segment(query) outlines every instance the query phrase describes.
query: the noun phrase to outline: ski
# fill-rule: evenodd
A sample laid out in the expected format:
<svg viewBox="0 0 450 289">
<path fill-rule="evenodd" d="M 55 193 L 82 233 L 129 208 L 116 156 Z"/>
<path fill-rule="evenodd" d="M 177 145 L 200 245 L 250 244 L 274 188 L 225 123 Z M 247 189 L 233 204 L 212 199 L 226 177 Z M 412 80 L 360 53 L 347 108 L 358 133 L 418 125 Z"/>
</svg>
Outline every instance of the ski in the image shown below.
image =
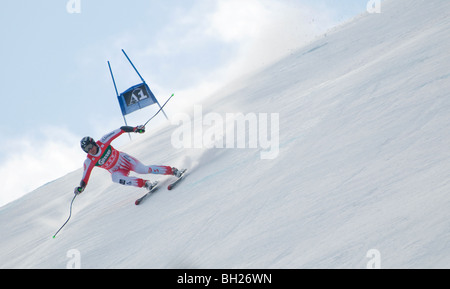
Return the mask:
<svg viewBox="0 0 450 289">
<path fill-rule="evenodd" d="M 155 192 L 159 189 L 159 185 L 158 184 L 155 186 L 148 192 L 140 198 L 135 201 L 135 205 L 139 205 L 142 201 L 150 195 Z"/>
<path fill-rule="evenodd" d="M 185 176 L 185 171 L 186 173 L 187 169 L 183 169 L 182 171 L 181 169 L 181 176 L 177 178 L 178 179 L 168 185 L 167 189 L 170 190 L 171 190 L 183 180 Z"/>
<path fill-rule="evenodd" d="M 160 188 L 159 184 L 157 184 L 148 192 L 140 198 L 135 201 L 135 205 L 139 205 L 142 201 L 155 192 Z M 167 188 L 168 190 L 172 190 L 177 184 L 183 180 L 185 176 L 185 171 L 186 173 L 187 169 L 183 169 L 182 171 L 181 169 L 181 176 L 176 179 L 176 180 L 169 184 Z"/>
</svg>

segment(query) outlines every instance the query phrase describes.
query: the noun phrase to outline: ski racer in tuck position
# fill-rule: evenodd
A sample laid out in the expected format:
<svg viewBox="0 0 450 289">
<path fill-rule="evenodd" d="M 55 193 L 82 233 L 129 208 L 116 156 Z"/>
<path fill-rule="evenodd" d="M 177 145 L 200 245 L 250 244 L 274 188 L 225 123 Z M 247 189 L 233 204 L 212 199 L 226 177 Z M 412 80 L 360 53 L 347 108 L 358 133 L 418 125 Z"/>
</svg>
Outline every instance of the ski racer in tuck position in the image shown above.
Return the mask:
<svg viewBox="0 0 450 289">
<path fill-rule="evenodd" d="M 87 153 L 87 157 L 84 163 L 84 172 L 79 186 L 74 189 L 74 193 L 77 195 L 83 192 L 86 187 L 89 180 L 92 169 L 96 166 L 107 170 L 111 173 L 112 181 L 119 184 L 144 188 L 150 190 L 158 183 L 135 177 L 128 176 L 131 170 L 139 174 L 150 174 L 173 175 L 177 177 L 181 175 L 180 171 L 175 167 L 155 165 L 147 166 L 143 164 L 135 158 L 123 152 L 116 150 L 111 144 L 112 141 L 124 133 L 129 133 L 133 132 L 141 134 L 145 132 L 145 126 L 139 126 L 135 127 L 127 126 L 123 126 L 107 134 L 96 142 L 90 137 L 84 137 L 81 141 L 81 148 Z"/>
</svg>

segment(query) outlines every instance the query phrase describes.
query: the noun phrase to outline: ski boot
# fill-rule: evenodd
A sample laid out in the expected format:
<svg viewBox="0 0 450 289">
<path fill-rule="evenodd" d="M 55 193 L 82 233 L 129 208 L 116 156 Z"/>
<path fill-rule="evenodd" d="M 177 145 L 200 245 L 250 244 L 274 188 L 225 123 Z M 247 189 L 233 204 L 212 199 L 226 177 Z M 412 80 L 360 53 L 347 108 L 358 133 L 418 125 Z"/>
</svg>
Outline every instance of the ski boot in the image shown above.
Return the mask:
<svg viewBox="0 0 450 289">
<path fill-rule="evenodd" d="M 173 176 L 177 177 L 178 178 L 182 176 L 182 171 L 181 171 L 174 167 L 172 167 L 172 172 Z"/>
<path fill-rule="evenodd" d="M 153 182 L 152 182 L 148 180 L 148 181 L 145 182 L 144 187 L 145 188 L 149 191 L 150 191 L 157 186 L 158 182 L 157 181 Z"/>
</svg>

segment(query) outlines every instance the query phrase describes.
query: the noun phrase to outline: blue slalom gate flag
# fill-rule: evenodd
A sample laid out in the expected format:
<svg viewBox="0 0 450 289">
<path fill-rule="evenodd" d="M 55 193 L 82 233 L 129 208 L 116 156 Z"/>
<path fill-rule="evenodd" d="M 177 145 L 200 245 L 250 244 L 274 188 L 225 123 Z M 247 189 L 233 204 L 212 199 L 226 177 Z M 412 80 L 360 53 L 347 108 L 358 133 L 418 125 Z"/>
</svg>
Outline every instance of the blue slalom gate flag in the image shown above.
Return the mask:
<svg viewBox="0 0 450 289">
<path fill-rule="evenodd" d="M 118 98 L 121 109 L 124 116 L 138 110 L 150 105 L 157 103 L 157 101 L 154 95 L 148 86 L 145 82 L 144 82 L 131 87 L 119 95 Z"/>
</svg>

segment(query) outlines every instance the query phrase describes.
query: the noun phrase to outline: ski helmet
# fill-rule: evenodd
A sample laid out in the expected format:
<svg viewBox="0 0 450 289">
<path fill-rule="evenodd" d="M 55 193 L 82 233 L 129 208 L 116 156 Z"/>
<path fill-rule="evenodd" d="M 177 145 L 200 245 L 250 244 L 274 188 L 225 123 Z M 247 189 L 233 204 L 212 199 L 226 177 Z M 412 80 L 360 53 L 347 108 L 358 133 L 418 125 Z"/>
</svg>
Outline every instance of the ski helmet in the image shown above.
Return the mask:
<svg viewBox="0 0 450 289">
<path fill-rule="evenodd" d="M 97 145 L 93 138 L 86 136 L 88 137 L 85 137 L 80 141 L 81 147 L 87 154 L 92 148 L 92 147 L 97 146 Z"/>
</svg>

